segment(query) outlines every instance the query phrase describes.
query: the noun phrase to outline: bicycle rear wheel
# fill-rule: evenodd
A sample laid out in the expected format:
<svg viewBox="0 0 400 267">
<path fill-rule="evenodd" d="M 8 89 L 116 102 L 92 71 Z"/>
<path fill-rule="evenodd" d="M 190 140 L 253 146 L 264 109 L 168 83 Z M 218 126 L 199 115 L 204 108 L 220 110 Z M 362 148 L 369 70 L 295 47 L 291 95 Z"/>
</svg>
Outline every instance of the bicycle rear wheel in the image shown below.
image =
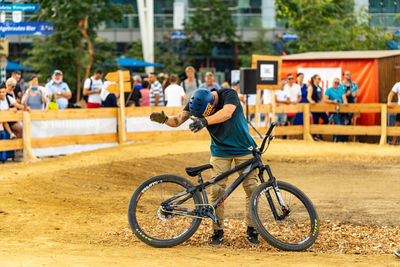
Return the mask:
<svg viewBox="0 0 400 267">
<path fill-rule="evenodd" d="M 301 251 L 306 249 L 314 243 L 318 235 L 319 227 L 319 219 L 313 204 L 305 194 L 297 188 L 285 182 L 277 181 L 278 186 L 280 193 L 288 211 L 283 212 L 271 183 L 264 183 L 258 186 L 253 193 L 250 200 L 250 214 L 255 227 L 262 237 L 271 245 L 280 249 L 288 251 Z M 274 216 L 274 209 L 276 212 Z"/>
<path fill-rule="evenodd" d="M 194 217 L 196 209 L 202 204 L 202 199 L 198 191 L 191 194 L 184 193 L 188 188 L 193 187 L 192 183 L 186 179 L 175 175 L 161 175 L 149 179 L 139 186 L 132 196 L 129 204 L 128 213 L 128 219 L 132 230 L 137 237 L 142 241 L 154 247 L 169 247 L 177 245 L 189 239 L 195 232 L 199 226 L 201 219 Z M 168 205 L 160 205 L 165 201 L 180 193 L 183 195 L 174 200 Z M 182 204 L 178 202 L 185 200 Z"/>
</svg>

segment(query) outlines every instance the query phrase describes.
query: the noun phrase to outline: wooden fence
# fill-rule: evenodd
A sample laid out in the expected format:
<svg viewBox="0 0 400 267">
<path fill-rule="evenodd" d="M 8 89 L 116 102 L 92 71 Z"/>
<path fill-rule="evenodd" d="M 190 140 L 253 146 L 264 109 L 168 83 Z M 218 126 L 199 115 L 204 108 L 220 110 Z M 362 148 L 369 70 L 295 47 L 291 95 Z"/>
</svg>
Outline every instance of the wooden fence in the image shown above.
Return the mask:
<svg viewBox="0 0 400 267">
<path fill-rule="evenodd" d="M 125 124 L 121 123 L 125 117 L 148 117 L 152 112 L 164 110 L 168 115 L 177 115 L 183 108 L 157 107 L 135 107 L 123 109 L 111 108 L 87 109 L 73 109 L 40 111 L 34 110 L 30 112 L 22 111 L 0 111 L 0 121 L 23 121 L 23 139 L 0 140 L 0 151 L 23 149 L 25 160 L 32 160 L 36 158 L 33 152 L 33 148 L 38 148 L 75 145 L 111 143 L 116 142 L 123 144 L 130 141 L 155 140 L 199 139 L 208 137 L 208 133 L 204 131 L 194 134 L 187 130 L 171 131 L 126 132 Z M 311 134 L 349 135 L 380 136 L 380 145 L 386 144 L 387 136 L 400 136 L 400 127 L 387 127 L 387 113 L 400 113 L 400 106 L 388 108 L 386 104 L 358 104 L 340 105 L 339 113 L 380 113 L 380 124 L 371 126 L 348 125 L 310 125 L 310 119 L 311 112 L 337 112 L 336 104 L 298 104 L 296 105 L 262 105 L 249 107 L 249 113 L 256 113 L 256 125 L 259 125 L 259 114 L 263 113 L 269 114 L 274 118 L 276 113 L 303 113 L 305 125 L 276 127 L 275 135 L 302 135 L 304 140 L 312 140 Z M 114 133 L 107 133 L 59 136 L 44 138 L 31 138 L 31 121 L 78 119 L 93 119 L 96 118 L 118 118 L 118 131 Z M 267 126 L 257 128 L 261 133 L 265 133 Z"/>
</svg>

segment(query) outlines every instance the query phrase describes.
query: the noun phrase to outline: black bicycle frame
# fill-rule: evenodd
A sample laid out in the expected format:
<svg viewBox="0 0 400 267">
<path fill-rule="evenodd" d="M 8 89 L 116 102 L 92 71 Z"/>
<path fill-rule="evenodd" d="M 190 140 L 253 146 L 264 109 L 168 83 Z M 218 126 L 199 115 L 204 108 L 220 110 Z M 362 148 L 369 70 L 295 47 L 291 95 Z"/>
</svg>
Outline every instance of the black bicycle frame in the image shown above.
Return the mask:
<svg viewBox="0 0 400 267">
<path fill-rule="evenodd" d="M 207 205 L 208 204 L 208 199 L 205 188 L 219 181 L 240 170 L 245 169 L 239 177 L 233 182 L 219 199 L 212 205 L 214 209 L 217 209 L 241 183 L 242 183 L 249 173 L 256 169 L 259 169 L 258 177 L 259 177 L 261 183 L 265 182 L 263 175 L 263 171 L 266 170 L 269 177 L 269 181 L 272 181 L 277 197 L 282 207 L 286 207 L 285 206 L 281 197 L 280 198 L 279 190 L 277 186 L 276 181 L 273 175 L 269 166 L 269 165 L 263 165 L 260 155 L 254 152 L 254 157 L 228 171 L 217 176 L 204 183 L 200 172 L 198 176 L 199 181 L 199 185 L 195 186 L 184 191 L 163 202 L 162 205 L 167 205 L 176 199 L 186 194 L 190 194 L 188 196 L 182 199 L 173 205 L 179 205 L 183 203 L 187 200 L 191 198 L 191 193 L 198 190 L 198 191 L 202 192 L 203 203 Z M 278 219 L 276 210 L 272 202 L 272 199 L 268 191 L 266 193 L 267 198 L 275 217 Z"/>
</svg>

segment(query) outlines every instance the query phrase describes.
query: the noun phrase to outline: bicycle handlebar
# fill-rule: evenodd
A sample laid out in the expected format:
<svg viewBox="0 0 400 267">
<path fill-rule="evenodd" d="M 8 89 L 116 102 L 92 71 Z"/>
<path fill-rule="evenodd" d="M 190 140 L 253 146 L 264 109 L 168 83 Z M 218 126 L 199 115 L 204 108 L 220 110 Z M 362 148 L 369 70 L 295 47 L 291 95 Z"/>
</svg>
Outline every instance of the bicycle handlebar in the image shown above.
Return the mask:
<svg viewBox="0 0 400 267">
<path fill-rule="evenodd" d="M 273 129 L 276 125 L 276 123 L 274 122 L 272 122 L 270 127 L 267 132 L 260 148 L 261 153 L 264 149 L 265 144 L 266 142 L 270 137 L 270 135 Z"/>
</svg>

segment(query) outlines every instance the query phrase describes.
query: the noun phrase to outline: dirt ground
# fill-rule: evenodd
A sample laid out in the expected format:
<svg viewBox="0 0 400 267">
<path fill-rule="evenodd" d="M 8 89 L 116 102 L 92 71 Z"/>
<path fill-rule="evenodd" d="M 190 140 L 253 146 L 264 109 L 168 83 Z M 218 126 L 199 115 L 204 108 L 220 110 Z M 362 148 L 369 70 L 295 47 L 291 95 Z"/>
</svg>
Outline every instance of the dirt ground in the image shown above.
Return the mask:
<svg viewBox="0 0 400 267">
<path fill-rule="evenodd" d="M 130 266 L 134 264 L 138 266 L 261 266 L 276 264 L 283 266 L 400 266 L 400 260 L 395 258 L 392 253 L 393 249 L 400 248 L 400 147 L 355 144 L 307 143 L 300 141 L 274 141 L 264 158 L 265 163 L 269 163 L 276 178 L 294 184 L 307 194 L 316 207 L 321 223 L 320 235 L 317 241 L 308 251 L 299 253 L 287 253 L 272 248 L 265 241 L 257 249 L 244 242 L 245 227 L 241 228 L 244 209 L 244 192 L 240 186 L 226 201 L 227 230 L 225 245 L 216 248 L 206 245 L 210 234 L 208 223 L 204 221 L 196 234 L 187 242 L 174 248 L 158 249 L 147 246 L 135 238 L 129 229 L 126 212 L 130 197 L 140 183 L 152 176 L 165 173 L 177 174 L 196 182 L 184 174 L 184 167 L 200 165 L 209 162 L 209 140 L 137 143 L 56 158 L 44 159 L 31 163 L 3 164 L 0 168 L 0 266 Z"/>
</svg>

